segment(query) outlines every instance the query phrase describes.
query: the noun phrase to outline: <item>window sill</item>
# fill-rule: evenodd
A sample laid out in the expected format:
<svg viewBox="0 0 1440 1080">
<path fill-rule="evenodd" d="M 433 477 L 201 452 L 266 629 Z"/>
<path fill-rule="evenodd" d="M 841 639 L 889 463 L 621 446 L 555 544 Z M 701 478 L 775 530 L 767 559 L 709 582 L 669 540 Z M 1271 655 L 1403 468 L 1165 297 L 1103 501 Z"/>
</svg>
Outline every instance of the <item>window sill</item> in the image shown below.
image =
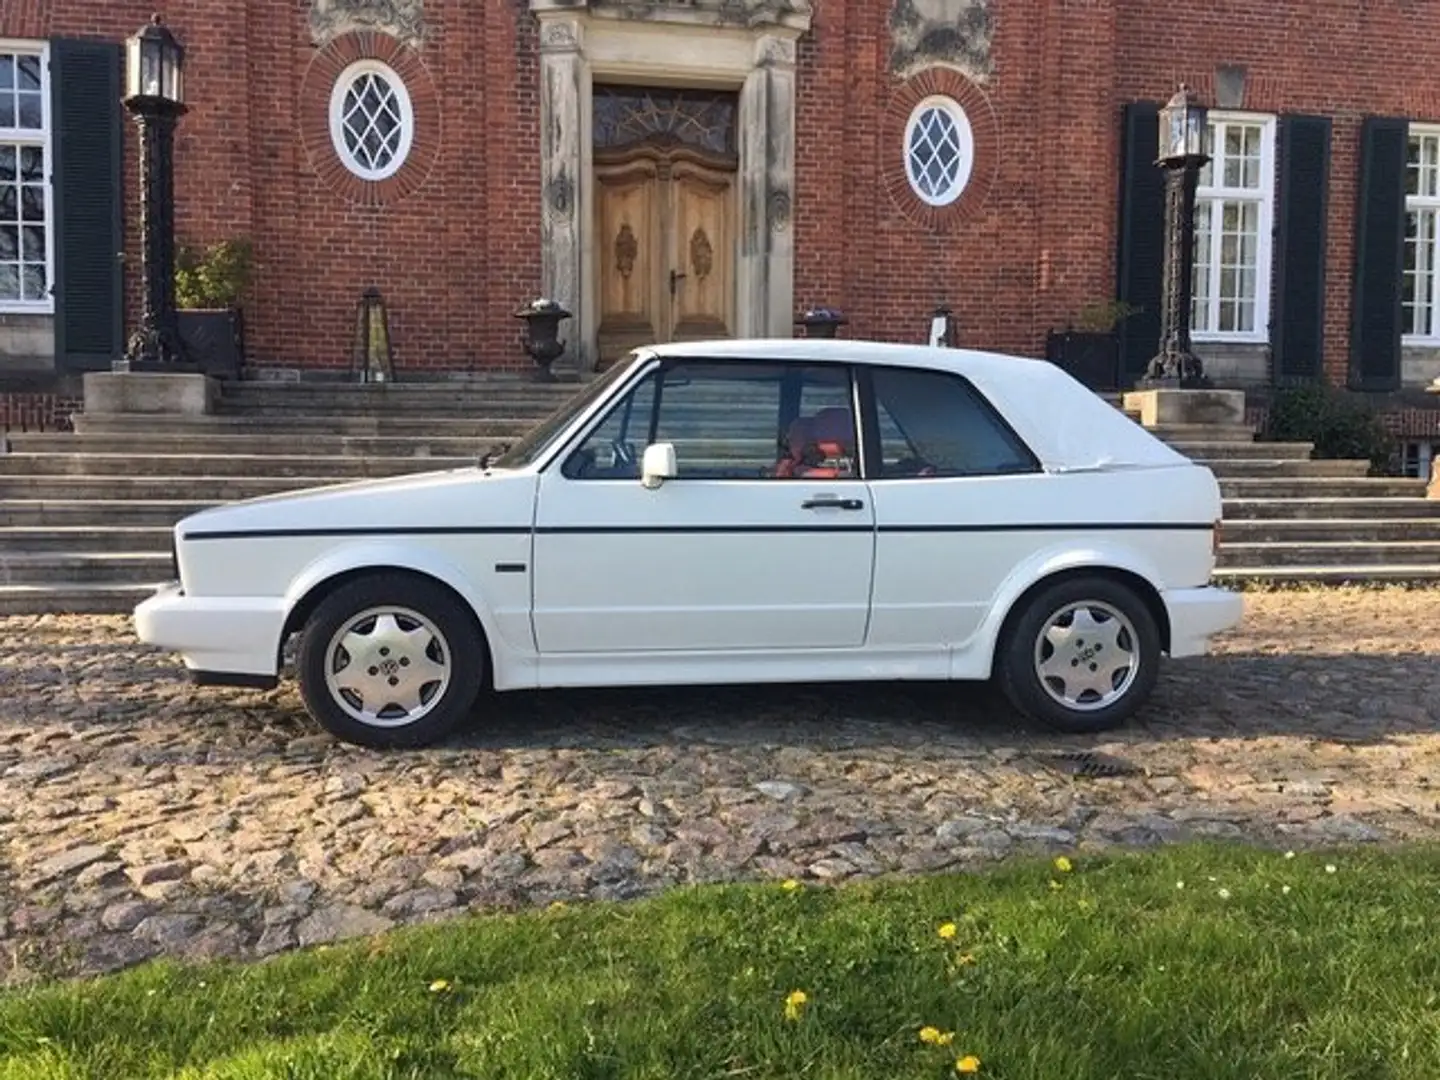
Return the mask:
<svg viewBox="0 0 1440 1080">
<path fill-rule="evenodd" d="M 1402 336 L 1401 342 L 1402 348 L 1429 349 L 1440 350 L 1440 337 L 1416 337 Z"/>
<path fill-rule="evenodd" d="M 1192 343 L 1197 345 L 1270 345 L 1268 335 L 1258 334 L 1228 334 L 1192 333 Z"/>
<path fill-rule="evenodd" d="M 53 315 L 55 310 L 53 304 L 14 304 L 0 303 L 0 317 L 9 316 L 40 316 Z"/>
</svg>

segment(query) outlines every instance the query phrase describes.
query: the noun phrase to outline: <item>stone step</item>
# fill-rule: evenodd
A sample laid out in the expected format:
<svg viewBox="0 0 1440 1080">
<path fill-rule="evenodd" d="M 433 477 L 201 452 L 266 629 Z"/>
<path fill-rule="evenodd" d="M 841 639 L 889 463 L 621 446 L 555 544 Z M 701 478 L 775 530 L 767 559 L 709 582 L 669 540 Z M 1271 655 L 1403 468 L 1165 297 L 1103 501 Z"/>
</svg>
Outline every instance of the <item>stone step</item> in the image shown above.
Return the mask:
<svg viewBox="0 0 1440 1080">
<path fill-rule="evenodd" d="M 1261 459 L 1198 460 L 1210 469 L 1217 479 L 1272 478 L 1322 478 L 1343 479 L 1364 478 L 1368 476 L 1370 465 L 1369 461 L 1292 459 L 1265 460 Z"/>
<path fill-rule="evenodd" d="M 106 528 L 170 528 L 183 517 L 214 505 L 223 500 L 198 501 L 169 499 L 150 500 L 132 499 L 38 499 L 0 499 L 0 527 L 55 528 L 93 527 Z"/>
<path fill-rule="evenodd" d="M 9 442 L 12 453 L 170 454 L 184 456 L 209 455 L 274 455 L 361 456 L 391 458 L 440 457 L 474 457 L 489 449 L 490 442 L 472 438 L 440 438 L 424 436 L 325 436 L 294 433 L 289 436 L 263 436 L 240 434 L 175 434 L 160 432 L 148 434 L 79 434 L 67 432 L 11 435 Z"/>
<path fill-rule="evenodd" d="M 1350 540 L 1319 542 L 1271 542 L 1265 543 L 1231 542 L 1226 537 L 1222 542 L 1216 564 L 1223 567 L 1242 566 L 1284 567 L 1289 566 L 1357 566 L 1380 565 L 1395 566 L 1440 564 L 1440 540 L 1415 540 L 1368 542 Z"/>
<path fill-rule="evenodd" d="M 26 584 L 160 583 L 172 575 L 171 560 L 168 550 L 161 552 L 119 552 L 51 551 L 31 553 L 0 552 L 0 584 Z"/>
<path fill-rule="evenodd" d="M 221 416 L 165 417 L 161 422 L 151 416 L 80 414 L 74 420 L 75 431 L 82 435 L 99 434 L 141 436 L 152 434 L 283 436 L 342 436 L 470 439 L 484 444 L 517 439 L 534 425 L 533 419 L 441 418 L 415 416 L 351 417 L 311 413 L 282 416 Z"/>
<path fill-rule="evenodd" d="M 267 494 L 335 484 L 338 480 L 332 477 L 300 476 L 198 477 L 190 476 L 0 476 L 0 501 L 16 499 L 103 500 L 176 500 L 217 503 L 233 501 Z"/>
<path fill-rule="evenodd" d="M 129 615 L 135 606 L 154 592 L 155 585 L 136 583 L 106 584 L 0 584 L 0 616 L 53 614 Z"/>
<path fill-rule="evenodd" d="M 1249 440 L 1230 442 L 1197 442 L 1182 440 L 1166 440 L 1172 448 L 1189 457 L 1208 461 L 1233 459 L 1292 460 L 1310 459 L 1314 444 L 1303 442 L 1261 442 Z"/>
<path fill-rule="evenodd" d="M 163 525 L 126 525 L 120 526 L 91 523 L 79 525 L 0 526 L 0 552 L 27 554 L 82 551 L 96 553 L 169 553 L 173 529 Z"/>
<path fill-rule="evenodd" d="M 1425 492 L 1425 482 L 1417 479 L 1382 477 L 1331 478 L 1327 477 L 1244 477 L 1218 479 L 1222 497 L 1226 499 L 1269 499 L 1292 498 L 1324 499 L 1418 497 Z"/>
<path fill-rule="evenodd" d="M 1222 443 L 1253 442 L 1255 433 L 1251 425 L 1184 425 L 1174 424 L 1145 428 L 1152 434 L 1168 442 L 1205 443 Z"/>
<path fill-rule="evenodd" d="M 457 457 L 389 457 L 252 454 L 200 455 L 57 453 L 28 454 L 16 453 L 0 456 L 0 476 L 190 476 L 210 478 L 260 476 L 325 476 L 333 480 L 387 476 L 476 465 L 476 455 Z"/>
<path fill-rule="evenodd" d="M 1427 518 L 1361 519 L 1328 518 L 1320 519 L 1267 520 L 1226 518 L 1223 525 L 1222 550 L 1236 543 L 1262 544 L 1267 543 L 1360 542 L 1368 543 L 1414 540 L 1440 540 L 1440 516 Z"/>
<path fill-rule="evenodd" d="M 1216 570 L 1212 576 L 1218 585 L 1233 585 L 1248 582 L 1331 585 L 1382 583 L 1432 583 L 1440 580 L 1440 563 L 1410 565 L 1312 566 L 1299 565 L 1279 567 L 1261 566 L 1233 566 Z"/>
<path fill-rule="evenodd" d="M 1425 499 L 1420 493 L 1404 497 L 1367 497 L 1345 498 L 1313 497 L 1259 497 L 1241 496 L 1223 499 L 1223 517 L 1227 524 L 1232 521 L 1331 520 L 1335 519 L 1364 520 L 1440 518 L 1440 500 Z"/>
</svg>

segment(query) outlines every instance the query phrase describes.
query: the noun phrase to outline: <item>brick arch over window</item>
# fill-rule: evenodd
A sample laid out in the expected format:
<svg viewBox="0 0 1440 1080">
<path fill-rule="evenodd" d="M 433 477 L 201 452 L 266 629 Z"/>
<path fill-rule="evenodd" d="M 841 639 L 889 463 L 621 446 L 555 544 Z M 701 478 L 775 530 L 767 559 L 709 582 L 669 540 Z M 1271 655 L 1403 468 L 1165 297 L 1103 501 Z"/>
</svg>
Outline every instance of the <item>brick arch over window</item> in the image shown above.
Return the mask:
<svg viewBox="0 0 1440 1080">
<path fill-rule="evenodd" d="M 894 204 L 912 221 L 929 230 L 944 232 L 976 217 L 983 208 L 994 183 L 999 163 L 999 122 L 989 98 L 980 87 L 958 71 L 948 67 L 934 66 L 921 70 L 894 89 L 884 116 L 881 136 L 882 180 Z M 944 206 L 927 205 L 912 189 L 907 172 L 905 135 L 912 114 L 919 103 L 937 95 L 952 99 L 963 110 L 971 128 L 974 159 L 966 185 L 956 200 Z"/>
<path fill-rule="evenodd" d="M 362 31 L 341 35 L 314 55 L 301 81 L 299 110 L 301 139 L 312 169 L 322 182 L 341 197 L 362 205 L 378 206 L 405 198 L 424 184 L 438 157 L 441 134 L 441 113 L 437 89 L 429 71 L 414 49 L 382 33 Z M 405 160 L 394 174 L 375 182 L 359 177 L 341 159 L 332 140 L 330 108 L 336 81 L 349 66 L 359 60 L 375 60 L 389 67 L 404 84 L 413 117 L 414 133 Z"/>
</svg>

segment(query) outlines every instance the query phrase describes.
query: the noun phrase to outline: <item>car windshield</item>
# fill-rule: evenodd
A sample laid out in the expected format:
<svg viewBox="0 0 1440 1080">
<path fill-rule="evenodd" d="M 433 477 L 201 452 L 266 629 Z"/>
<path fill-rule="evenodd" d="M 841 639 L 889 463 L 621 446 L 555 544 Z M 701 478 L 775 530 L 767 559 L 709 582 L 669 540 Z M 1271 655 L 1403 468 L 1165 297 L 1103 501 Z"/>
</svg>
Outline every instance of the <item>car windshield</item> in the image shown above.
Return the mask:
<svg viewBox="0 0 1440 1080">
<path fill-rule="evenodd" d="M 639 353 L 631 352 L 585 386 L 547 417 L 539 422 L 491 462 L 491 467 L 505 469 L 523 468 L 539 458 L 572 421 L 602 395 L 631 368 L 637 359 Z"/>
</svg>

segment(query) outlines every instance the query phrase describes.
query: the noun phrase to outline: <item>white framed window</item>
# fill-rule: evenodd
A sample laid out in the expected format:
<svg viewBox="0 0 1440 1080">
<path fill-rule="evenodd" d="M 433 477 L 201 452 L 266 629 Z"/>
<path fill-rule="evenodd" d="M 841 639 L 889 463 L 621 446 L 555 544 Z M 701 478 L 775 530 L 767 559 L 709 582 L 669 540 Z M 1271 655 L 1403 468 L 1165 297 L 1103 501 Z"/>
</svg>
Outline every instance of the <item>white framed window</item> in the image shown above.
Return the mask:
<svg viewBox="0 0 1440 1080">
<path fill-rule="evenodd" d="M 915 106 L 907 123 L 904 136 L 906 174 L 913 193 L 927 205 L 939 207 L 951 204 L 962 194 L 969 181 L 973 167 L 974 151 L 973 131 L 966 113 L 958 103 L 948 96 L 936 95 L 925 98 Z"/>
<path fill-rule="evenodd" d="M 409 93 L 399 75 L 387 65 L 377 60 L 365 59 L 350 64 L 338 77 L 332 91 L 330 105 L 330 125 L 332 142 L 337 155 L 350 171 L 365 180 L 376 181 L 385 179 L 400 169 L 409 153 L 414 137 L 414 117 Z"/>
<path fill-rule="evenodd" d="M 1435 442 L 1430 440 L 1406 440 L 1401 443 L 1401 474 L 1407 477 L 1413 477 L 1428 480 L 1431 474 L 1432 465 L 1437 457 L 1437 447 Z"/>
<path fill-rule="evenodd" d="M 1402 288 L 1402 337 L 1405 343 L 1440 346 L 1440 251 L 1440 161 L 1440 127 L 1412 125 L 1409 132 L 1406 175 L 1406 211 L 1404 265 Z"/>
<path fill-rule="evenodd" d="M 53 312 L 54 239 L 48 47 L 43 43 L 0 39 L 0 312 Z"/>
<path fill-rule="evenodd" d="M 1276 122 L 1275 117 L 1211 111 L 1209 118 L 1212 160 L 1200 172 L 1196 195 L 1192 333 L 1199 340 L 1264 343 L 1269 337 L 1274 207 Z"/>
</svg>

